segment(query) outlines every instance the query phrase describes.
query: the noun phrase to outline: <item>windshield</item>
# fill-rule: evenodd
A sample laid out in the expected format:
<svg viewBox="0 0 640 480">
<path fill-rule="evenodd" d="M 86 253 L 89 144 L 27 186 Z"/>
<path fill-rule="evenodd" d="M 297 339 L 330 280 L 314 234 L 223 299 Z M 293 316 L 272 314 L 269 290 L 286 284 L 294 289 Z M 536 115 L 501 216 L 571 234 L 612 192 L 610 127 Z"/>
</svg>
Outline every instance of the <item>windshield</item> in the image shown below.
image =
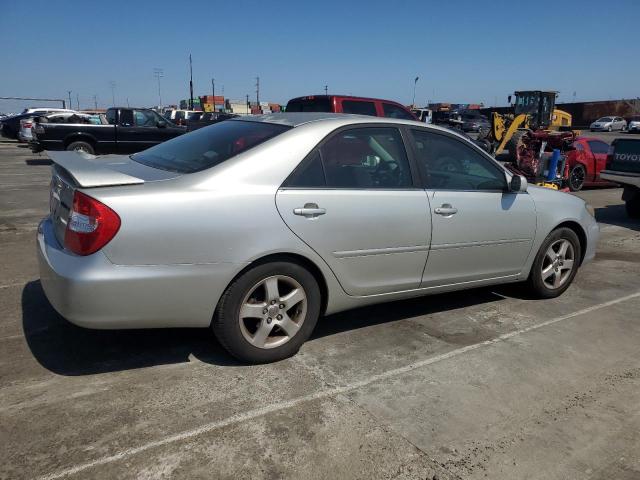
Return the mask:
<svg viewBox="0 0 640 480">
<path fill-rule="evenodd" d="M 200 171 L 213 167 L 278 135 L 292 127 L 262 122 L 238 121 L 224 121 L 178 137 L 131 156 L 132 160 L 151 167 L 181 173 L 191 173 Z"/>
<path fill-rule="evenodd" d="M 599 119 L 598 118 L 597 122 L 611 122 L 612 120 L 612 118 L 610 117 L 603 117 Z"/>
</svg>

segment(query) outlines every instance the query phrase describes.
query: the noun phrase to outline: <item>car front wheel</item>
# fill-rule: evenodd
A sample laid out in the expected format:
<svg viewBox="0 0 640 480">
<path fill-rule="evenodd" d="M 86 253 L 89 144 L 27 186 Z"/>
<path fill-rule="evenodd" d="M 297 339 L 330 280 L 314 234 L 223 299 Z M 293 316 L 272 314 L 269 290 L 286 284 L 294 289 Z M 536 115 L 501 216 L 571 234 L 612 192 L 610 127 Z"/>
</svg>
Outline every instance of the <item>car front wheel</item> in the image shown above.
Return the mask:
<svg viewBox="0 0 640 480">
<path fill-rule="evenodd" d="M 584 185 L 586 174 L 585 167 L 581 164 L 576 164 L 571 170 L 569 174 L 568 184 L 570 191 L 578 191 L 582 189 Z"/>
<path fill-rule="evenodd" d="M 563 227 L 552 231 L 547 237 L 538 251 L 529 276 L 528 284 L 533 293 L 540 298 L 553 298 L 562 294 L 571 284 L 577 272 L 581 257 L 581 248 L 579 240 L 575 232 L 568 228 Z"/>
<path fill-rule="evenodd" d="M 273 262 L 259 265 L 247 271 L 234 280 L 224 293 L 218 305 L 212 324 L 214 334 L 225 349 L 239 360 L 251 363 L 267 363 L 283 359 L 295 354 L 311 334 L 319 317 L 321 306 L 321 296 L 318 284 L 314 276 L 307 270 L 296 263 L 284 262 Z"/>
</svg>

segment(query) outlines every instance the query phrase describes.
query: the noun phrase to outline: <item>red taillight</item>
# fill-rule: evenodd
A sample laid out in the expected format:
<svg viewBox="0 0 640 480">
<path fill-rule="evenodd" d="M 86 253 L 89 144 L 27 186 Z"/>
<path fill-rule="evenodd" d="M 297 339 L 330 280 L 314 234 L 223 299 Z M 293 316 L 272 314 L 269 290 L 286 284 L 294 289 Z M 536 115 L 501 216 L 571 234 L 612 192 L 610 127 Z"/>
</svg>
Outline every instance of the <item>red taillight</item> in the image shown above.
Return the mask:
<svg viewBox="0 0 640 480">
<path fill-rule="evenodd" d="M 65 247 L 79 255 L 90 255 L 105 246 L 115 235 L 118 231 L 121 223 L 120 218 L 112 209 L 95 199 L 78 191 L 74 193 L 73 206 L 69 216 L 64 239 Z"/>
</svg>

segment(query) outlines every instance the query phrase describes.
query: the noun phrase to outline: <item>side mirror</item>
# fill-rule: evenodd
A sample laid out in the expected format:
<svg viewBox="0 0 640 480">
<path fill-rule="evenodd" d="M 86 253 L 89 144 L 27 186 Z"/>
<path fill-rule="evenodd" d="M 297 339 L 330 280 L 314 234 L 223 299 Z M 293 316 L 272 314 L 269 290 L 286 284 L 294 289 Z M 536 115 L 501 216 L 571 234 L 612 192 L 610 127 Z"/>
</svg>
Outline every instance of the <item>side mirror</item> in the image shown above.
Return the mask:
<svg viewBox="0 0 640 480">
<path fill-rule="evenodd" d="M 168 124 L 164 121 L 158 121 L 157 123 L 157 127 L 160 128 L 165 128 L 167 125 Z"/>
<path fill-rule="evenodd" d="M 509 184 L 509 191 L 516 193 L 522 193 L 527 191 L 527 187 L 528 183 L 525 177 L 521 175 L 513 175 Z"/>
<path fill-rule="evenodd" d="M 508 104 L 511 104 L 512 97 L 510 94 L 508 97 Z"/>
</svg>

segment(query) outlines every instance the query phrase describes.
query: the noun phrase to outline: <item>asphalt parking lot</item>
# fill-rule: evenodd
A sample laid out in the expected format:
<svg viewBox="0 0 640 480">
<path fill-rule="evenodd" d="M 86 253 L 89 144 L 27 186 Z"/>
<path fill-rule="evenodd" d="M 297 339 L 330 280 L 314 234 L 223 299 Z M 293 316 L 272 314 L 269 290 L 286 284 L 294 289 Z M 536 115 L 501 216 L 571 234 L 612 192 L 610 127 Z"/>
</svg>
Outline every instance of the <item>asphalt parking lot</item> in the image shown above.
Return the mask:
<svg viewBox="0 0 640 480">
<path fill-rule="evenodd" d="M 618 189 L 592 189 L 579 193 L 595 207 L 602 234 L 595 261 L 581 269 L 573 286 L 560 298 L 544 301 L 528 299 L 516 286 L 472 290 L 365 308 L 321 319 L 313 337 L 294 358 L 271 365 L 241 366 L 226 354 L 207 330 L 92 331 L 74 327 L 55 313 L 44 296 L 38 278 L 35 250 L 36 223 L 48 212 L 49 160 L 9 141 L 0 141 L 0 441 L 0 479 L 114 478 L 317 479 L 381 478 L 390 479 L 639 479 L 640 470 L 640 223 L 627 219 Z M 610 140 L 616 134 L 596 134 Z"/>
</svg>

